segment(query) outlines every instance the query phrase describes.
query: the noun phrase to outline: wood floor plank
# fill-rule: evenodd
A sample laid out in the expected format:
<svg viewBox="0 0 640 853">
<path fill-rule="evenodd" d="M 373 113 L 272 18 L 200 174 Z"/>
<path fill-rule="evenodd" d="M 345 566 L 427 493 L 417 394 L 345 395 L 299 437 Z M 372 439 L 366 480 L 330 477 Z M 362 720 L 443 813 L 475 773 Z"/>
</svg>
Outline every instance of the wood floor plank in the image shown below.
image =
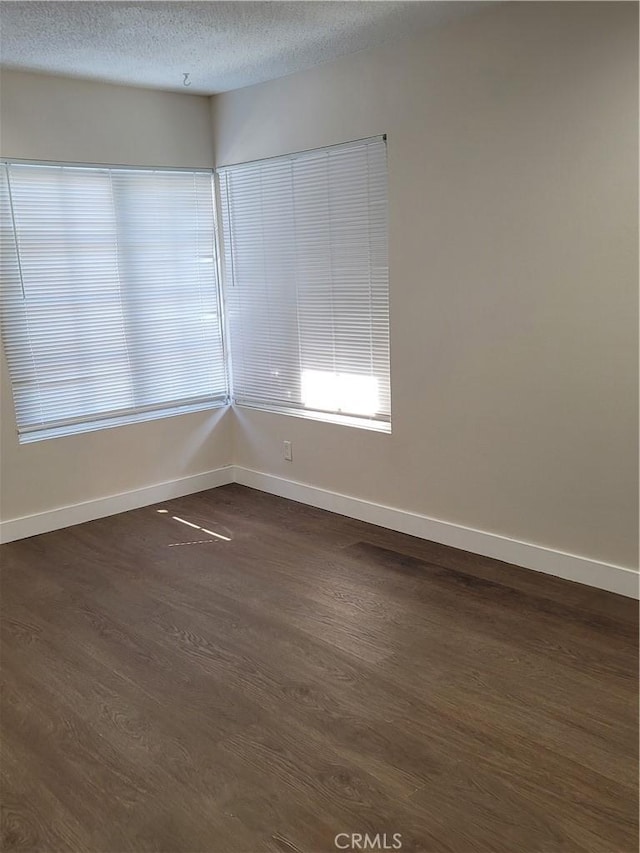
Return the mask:
<svg viewBox="0 0 640 853">
<path fill-rule="evenodd" d="M 432 853 L 557 853 L 626 853 L 637 850 L 638 740 L 637 606 L 625 599 L 415 539 L 234 485 L 6 545 L 1 548 L 2 765 L 2 850 L 195 853 L 323 853 L 334 850 L 337 833 L 402 834 L 402 849 Z"/>
</svg>

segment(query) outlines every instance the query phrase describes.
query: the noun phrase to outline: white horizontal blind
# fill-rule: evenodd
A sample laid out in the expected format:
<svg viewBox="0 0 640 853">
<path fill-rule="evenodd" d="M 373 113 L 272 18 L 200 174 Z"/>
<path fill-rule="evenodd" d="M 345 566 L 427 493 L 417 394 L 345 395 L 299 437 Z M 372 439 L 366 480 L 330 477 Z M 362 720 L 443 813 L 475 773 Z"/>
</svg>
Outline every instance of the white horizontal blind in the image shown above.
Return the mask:
<svg viewBox="0 0 640 853">
<path fill-rule="evenodd" d="M 157 170 L 3 163 L 1 184 L 2 330 L 12 384 L 18 428 L 22 442 L 206 407 L 227 401 L 227 385 L 216 274 L 212 174 L 206 171 Z"/>
<path fill-rule="evenodd" d="M 336 413 L 386 422 L 390 420 L 386 145 L 383 137 L 220 169 L 220 211 L 223 229 L 225 302 L 230 332 L 233 397 L 237 402 L 257 406 Z"/>
</svg>

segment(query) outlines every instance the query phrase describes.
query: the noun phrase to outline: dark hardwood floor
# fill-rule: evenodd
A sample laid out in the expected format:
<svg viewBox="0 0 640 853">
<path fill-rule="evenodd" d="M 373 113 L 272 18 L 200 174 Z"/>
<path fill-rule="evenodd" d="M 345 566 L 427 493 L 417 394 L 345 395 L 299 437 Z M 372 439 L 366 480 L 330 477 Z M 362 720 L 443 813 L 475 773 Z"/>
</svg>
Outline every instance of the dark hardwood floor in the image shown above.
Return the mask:
<svg viewBox="0 0 640 853">
<path fill-rule="evenodd" d="M 638 850 L 637 607 L 633 601 L 360 523 L 234 485 L 2 546 L 2 850 L 194 853 L 284 853 L 391 848 L 399 832 L 403 851 L 522 853 L 630 853 Z M 365 834 L 379 835 L 377 848 L 363 847 Z"/>
</svg>

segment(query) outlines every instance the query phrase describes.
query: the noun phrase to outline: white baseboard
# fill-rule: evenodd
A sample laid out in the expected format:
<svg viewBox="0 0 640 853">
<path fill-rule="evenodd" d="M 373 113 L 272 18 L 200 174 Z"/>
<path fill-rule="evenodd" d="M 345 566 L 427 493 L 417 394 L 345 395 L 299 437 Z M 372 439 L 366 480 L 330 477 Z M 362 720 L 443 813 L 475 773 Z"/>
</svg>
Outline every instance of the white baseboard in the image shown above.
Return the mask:
<svg viewBox="0 0 640 853">
<path fill-rule="evenodd" d="M 234 481 L 234 470 L 232 465 L 207 472 L 149 486 L 131 491 L 89 501 L 79 504 L 57 508 L 53 510 L 9 520 L 0 523 L 0 544 L 44 533 L 146 506 L 166 500 L 214 488 Z"/>
<path fill-rule="evenodd" d="M 519 566 L 634 598 L 640 597 L 639 590 L 640 574 L 635 570 L 594 560 L 436 519 L 423 515 L 378 504 L 278 477 L 235 466 L 234 481 L 243 485 L 359 520 Z"/>
<path fill-rule="evenodd" d="M 0 542 L 4 543 L 44 533 L 235 482 L 266 492 L 386 528 L 562 578 L 634 598 L 640 598 L 640 574 L 632 569 L 606 563 L 432 518 L 420 514 L 383 505 L 237 466 L 226 467 L 79 504 L 0 522 Z"/>
</svg>

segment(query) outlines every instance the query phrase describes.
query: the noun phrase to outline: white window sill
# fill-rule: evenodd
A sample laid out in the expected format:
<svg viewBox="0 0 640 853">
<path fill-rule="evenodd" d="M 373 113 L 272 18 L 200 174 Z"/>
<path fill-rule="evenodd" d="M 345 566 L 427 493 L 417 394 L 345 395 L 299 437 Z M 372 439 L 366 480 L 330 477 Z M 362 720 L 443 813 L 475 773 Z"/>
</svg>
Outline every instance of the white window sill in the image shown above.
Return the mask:
<svg viewBox="0 0 640 853">
<path fill-rule="evenodd" d="M 300 418 L 373 431 L 388 434 L 392 433 L 391 422 L 371 419 L 355 416 L 345 415 L 338 413 L 329 413 L 303 409 L 261 405 L 234 401 L 232 404 L 234 408 L 260 411 L 278 415 L 291 416 Z"/>
<path fill-rule="evenodd" d="M 216 400 L 208 400 L 189 404 L 153 409 L 104 418 L 96 417 L 96 420 L 62 424 L 57 426 L 44 427 L 19 433 L 18 438 L 21 445 L 49 439 L 58 438 L 138 423 L 142 423 L 174 416 L 224 407 L 229 405 L 228 401 L 221 399 Z"/>
</svg>

